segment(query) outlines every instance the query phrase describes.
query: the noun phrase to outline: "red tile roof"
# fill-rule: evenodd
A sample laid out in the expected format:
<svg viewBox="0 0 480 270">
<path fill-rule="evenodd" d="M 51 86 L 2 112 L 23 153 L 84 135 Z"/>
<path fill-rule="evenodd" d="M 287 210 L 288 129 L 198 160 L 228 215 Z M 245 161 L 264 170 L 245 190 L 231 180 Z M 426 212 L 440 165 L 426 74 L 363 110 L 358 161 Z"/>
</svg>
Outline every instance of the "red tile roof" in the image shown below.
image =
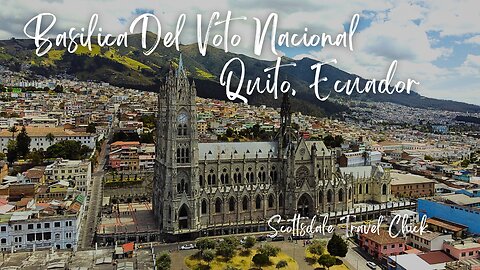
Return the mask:
<svg viewBox="0 0 480 270">
<path fill-rule="evenodd" d="M 440 251 L 433 251 L 422 254 L 417 255 L 426 262 L 431 265 L 434 264 L 436 264 L 454 261 L 456 260 L 444 252 L 439 250 Z"/>
<path fill-rule="evenodd" d="M 405 243 L 405 240 L 400 237 L 398 237 L 394 238 L 390 236 L 388 231 L 383 229 L 380 229 L 378 233 L 373 233 L 369 232 L 368 234 L 362 234 L 364 237 L 372 241 L 381 245 L 387 244 L 400 243 Z"/>
<path fill-rule="evenodd" d="M 125 253 L 129 252 L 133 252 L 134 251 L 134 247 L 135 243 L 134 242 L 130 242 L 122 245 L 123 251 Z"/>
</svg>

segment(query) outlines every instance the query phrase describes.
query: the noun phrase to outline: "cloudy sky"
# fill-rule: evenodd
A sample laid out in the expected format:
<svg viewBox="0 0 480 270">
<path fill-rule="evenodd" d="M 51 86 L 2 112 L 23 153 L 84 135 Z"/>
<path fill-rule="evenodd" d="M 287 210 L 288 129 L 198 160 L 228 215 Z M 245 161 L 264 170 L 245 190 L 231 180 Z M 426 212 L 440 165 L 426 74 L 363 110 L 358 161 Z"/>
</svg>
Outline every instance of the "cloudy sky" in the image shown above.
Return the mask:
<svg viewBox="0 0 480 270">
<path fill-rule="evenodd" d="M 209 1 L 118 0 L 1 0 L 0 17 L 0 39 L 17 38 L 25 38 L 23 30 L 25 23 L 39 13 L 48 12 L 55 14 L 57 20 L 52 35 L 56 31 L 67 31 L 72 27 L 87 27 L 91 14 L 99 13 L 99 27 L 103 27 L 103 32 L 120 33 L 127 31 L 132 20 L 143 13 L 152 13 L 160 19 L 163 34 L 167 31 L 174 31 L 179 14 L 186 13 L 185 27 L 180 38 L 182 43 L 196 43 L 196 14 L 203 14 L 204 27 L 214 10 L 222 12 L 221 18 L 225 18 L 226 11 L 231 9 L 233 17 L 245 16 L 248 20 L 232 22 L 230 34 L 240 34 L 242 39 L 239 46 L 230 49 L 235 52 L 253 55 L 253 43 L 255 28 L 254 16 L 264 21 L 273 11 L 279 15 L 279 31 L 302 34 L 307 26 L 309 34 L 320 33 L 336 34 L 347 30 L 353 14 L 360 13 L 360 22 L 354 38 L 354 51 L 335 47 L 313 47 L 280 48 L 281 53 L 293 58 L 311 57 L 323 61 L 335 58 L 338 62 L 336 66 L 350 72 L 369 78 L 383 79 L 392 60 L 398 60 L 397 79 L 413 78 L 421 83 L 416 89 L 421 94 L 431 97 L 463 101 L 480 105 L 480 25 L 480 11 L 477 0 L 461 1 L 389 1 L 369 0 L 365 1 L 351 0 L 321 1 L 317 0 L 296 1 L 224 0 Z M 265 49 L 261 58 L 270 59 L 274 56 Z"/>
</svg>

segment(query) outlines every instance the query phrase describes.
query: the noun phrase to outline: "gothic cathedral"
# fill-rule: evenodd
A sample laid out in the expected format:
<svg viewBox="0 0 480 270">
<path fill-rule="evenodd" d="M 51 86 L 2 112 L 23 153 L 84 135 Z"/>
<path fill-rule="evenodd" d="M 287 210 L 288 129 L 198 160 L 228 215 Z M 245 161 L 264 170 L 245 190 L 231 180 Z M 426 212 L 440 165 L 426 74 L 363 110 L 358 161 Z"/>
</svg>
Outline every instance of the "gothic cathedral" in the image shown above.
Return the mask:
<svg viewBox="0 0 480 270">
<path fill-rule="evenodd" d="M 299 138 L 291 127 L 291 114 L 288 95 L 284 96 L 281 111 L 281 126 L 276 140 L 265 142 L 229 142 L 199 143 L 196 125 L 196 90 L 194 82 L 189 83 L 181 56 L 176 70 L 170 69 L 165 82 L 160 90 L 159 97 L 155 170 L 153 192 L 153 211 L 161 233 L 166 239 L 174 237 L 193 238 L 200 236 L 258 231 L 266 225 L 266 221 L 273 215 L 278 214 L 288 218 L 297 213 L 310 217 L 324 213 L 350 209 L 354 203 L 366 201 L 387 202 L 390 198 L 390 175 L 378 166 L 369 166 L 338 168 L 334 151 L 327 148 L 322 141 L 312 141 Z"/>
</svg>

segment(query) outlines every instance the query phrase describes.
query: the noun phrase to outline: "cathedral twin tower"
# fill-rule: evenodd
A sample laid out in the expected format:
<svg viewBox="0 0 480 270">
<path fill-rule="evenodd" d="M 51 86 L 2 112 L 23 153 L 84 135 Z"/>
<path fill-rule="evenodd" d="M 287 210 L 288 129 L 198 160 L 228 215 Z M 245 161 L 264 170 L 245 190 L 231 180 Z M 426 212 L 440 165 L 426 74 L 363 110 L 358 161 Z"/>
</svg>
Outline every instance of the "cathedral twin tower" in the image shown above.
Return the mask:
<svg viewBox="0 0 480 270">
<path fill-rule="evenodd" d="M 327 212 L 346 210 L 352 207 L 353 203 L 367 200 L 386 201 L 389 195 L 381 190 L 389 187 L 389 177 L 382 172 L 378 173 L 378 168 L 360 167 L 369 172 L 361 174 L 357 171 L 343 172 L 337 167 L 333 151 L 327 149 L 322 141 L 309 141 L 297 138 L 291 127 L 290 108 L 287 95 L 284 98 L 281 110 L 281 126 L 278 137 L 275 141 L 261 142 L 226 142 L 202 143 L 198 142 L 195 84 L 189 82 L 181 57 L 176 70 L 171 69 L 159 94 L 159 99 L 155 169 L 153 192 L 153 210 L 160 231 L 167 239 L 172 237 L 186 239 L 200 236 L 248 232 L 260 230 L 271 216 L 279 214 L 285 217 L 292 217 L 297 213 L 309 217 Z"/>
</svg>

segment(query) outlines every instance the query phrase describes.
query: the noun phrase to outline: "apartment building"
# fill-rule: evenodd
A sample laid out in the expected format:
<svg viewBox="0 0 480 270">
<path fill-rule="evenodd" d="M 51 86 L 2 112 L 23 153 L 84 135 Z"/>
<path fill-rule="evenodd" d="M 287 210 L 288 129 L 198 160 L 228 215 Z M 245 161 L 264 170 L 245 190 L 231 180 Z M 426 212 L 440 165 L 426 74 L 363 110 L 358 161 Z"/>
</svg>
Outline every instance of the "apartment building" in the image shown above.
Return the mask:
<svg viewBox="0 0 480 270">
<path fill-rule="evenodd" d="M 38 127 L 26 126 L 26 130 L 28 135 L 31 139 L 30 146 L 30 150 L 46 150 L 50 146 L 60 141 L 67 140 L 72 140 L 80 142 L 83 145 L 85 145 L 92 149 L 94 149 L 96 145 L 96 135 L 94 134 L 83 132 L 77 132 L 59 127 Z M 0 132 L 0 148 L 5 154 L 7 151 L 8 141 L 19 134 L 21 127 L 19 127 L 17 132 L 14 134 L 7 129 L 2 129 Z M 51 138 L 49 134 L 54 135 Z"/>
<path fill-rule="evenodd" d="M 69 182 L 73 182 L 76 189 L 81 192 L 86 192 L 88 187 L 91 180 L 91 161 L 73 160 L 68 160 L 58 159 L 53 163 L 49 165 L 45 168 L 45 178 L 47 183 L 55 183 L 62 180 Z"/>
<path fill-rule="evenodd" d="M 35 204 L 33 198 L 29 203 L 25 211 L 8 212 L 4 214 L 0 214 L 0 250 L 4 251 L 33 250 L 45 248 L 66 249 L 72 249 L 76 248 L 78 242 L 80 221 L 83 213 L 83 209 L 84 197 L 79 195 L 74 200 L 70 201 Z"/>
</svg>

